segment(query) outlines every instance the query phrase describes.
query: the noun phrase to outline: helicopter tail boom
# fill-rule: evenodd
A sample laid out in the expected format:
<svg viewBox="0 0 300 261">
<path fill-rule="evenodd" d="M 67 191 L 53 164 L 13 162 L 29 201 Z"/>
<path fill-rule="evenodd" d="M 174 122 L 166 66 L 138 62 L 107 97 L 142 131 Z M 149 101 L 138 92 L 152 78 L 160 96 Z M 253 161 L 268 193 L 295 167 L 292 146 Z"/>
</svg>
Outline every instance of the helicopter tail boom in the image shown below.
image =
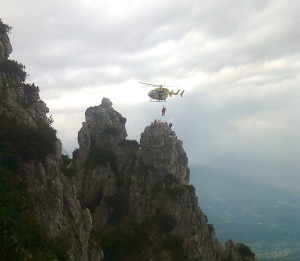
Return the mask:
<svg viewBox="0 0 300 261">
<path fill-rule="evenodd" d="M 182 90 L 178 89 L 175 93 L 173 90 L 169 91 L 169 96 L 172 97 L 172 95 L 181 95 L 179 96 L 183 97 L 184 90 Z"/>
</svg>

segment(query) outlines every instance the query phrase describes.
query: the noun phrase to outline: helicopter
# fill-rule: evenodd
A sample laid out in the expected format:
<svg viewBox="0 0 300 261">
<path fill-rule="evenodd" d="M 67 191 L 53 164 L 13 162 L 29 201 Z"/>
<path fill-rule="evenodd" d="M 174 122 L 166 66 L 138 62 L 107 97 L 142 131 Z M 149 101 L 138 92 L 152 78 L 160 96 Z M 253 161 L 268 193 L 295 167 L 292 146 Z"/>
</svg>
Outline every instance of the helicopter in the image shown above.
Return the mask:
<svg viewBox="0 0 300 261">
<path fill-rule="evenodd" d="M 184 91 L 185 90 L 180 90 L 179 88 L 176 92 L 167 88 L 164 87 L 164 85 L 158 85 L 147 83 L 141 82 L 137 82 L 143 84 L 157 87 L 149 92 L 148 95 L 151 99 L 151 101 L 163 102 L 164 100 L 165 102 L 168 97 L 168 96 L 172 97 L 172 95 L 180 95 L 182 98 Z"/>
</svg>

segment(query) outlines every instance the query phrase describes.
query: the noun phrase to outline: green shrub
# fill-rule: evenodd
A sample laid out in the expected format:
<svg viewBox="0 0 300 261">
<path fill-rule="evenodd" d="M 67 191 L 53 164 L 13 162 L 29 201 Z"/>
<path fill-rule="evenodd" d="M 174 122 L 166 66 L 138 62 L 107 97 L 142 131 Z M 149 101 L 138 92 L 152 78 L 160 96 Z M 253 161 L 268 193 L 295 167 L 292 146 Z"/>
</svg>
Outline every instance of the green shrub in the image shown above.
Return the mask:
<svg viewBox="0 0 300 261">
<path fill-rule="evenodd" d="M 27 102 L 26 106 L 31 105 L 38 101 L 39 96 L 38 95 L 39 91 L 39 87 L 34 85 L 35 84 L 24 84 L 24 93 L 26 97 L 27 101 Z"/>
<path fill-rule="evenodd" d="M 164 178 L 164 181 L 166 186 L 170 186 L 174 184 L 178 184 L 179 183 L 177 178 L 171 173 L 167 173 Z"/>
<path fill-rule="evenodd" d="M 76 176 L 77 170 L 77 168 L 72 164 L 71 166 L 67 167 L 63 167 L 62 172 L 65 176 L 69 177 L 73 177 Z"/>
<path fill-rule="evenodd" d="M 140 147 L 139 143 L 135 140 L 123 140 L 125 141 L 121 141 L 118 145 L 124 147 L 129 147 L 140 148 Z"/>
<path fill-rule="evenodd" d="M 117 128 L 113 126 L 110 126 L 103 129 L 103 134 L 111 135 L 116 136 L 120 134 L 120 130 Z"/>
<path fill-rule="evenodd" d="M 37 123 L 37 127 L 30 127 L 25 125 L 19 124 L 13 119 L 8 117 L 4 114 L 0 114 L 0 153 L 3 157 L 0 157 L 0 163 L 4 164 L 6 168 L 12 170 L 16 170 L 16 165 L 19 160 L 27 160 L 31 159 L 42 160 L 51 153 L 55 152 L 56 132 L 53 128 L 46 123 L 41 121 Z"/>
<path fill-rule="evenodd" d="M 138 260 L 138 257 L 144 246 L 147 240 L 147 234 L 141 230 L 137 225 L 130 224 L 122 224 L 106 228 L 101 234 L 100 239 L 100 243 L 102 247 L 105 257 L 105 261 L 113 261 L 134 260 Z"/>
<path fill-rule="evenodd" d="M 22 152 L 22 158 L 27 159 L 33 159 L 42 160 L 48 155 L 55 152 L 55 142 L 57 141 L 56 134 L 56 130 L 51 127 L 47 124 L 43 122 L 38 122 L 37 127 L 35 128 L 27 128 L 23 129 L 23 135 L 19 135 L 19 146 Z"/>
<path fill-rule="evenodd" d="M 208 226 L 209 232 L 210 234 L 215 233 L 215 230 L 213 224 L 207 224 Z"/>
<path fill-rule="evenodd" d="M 167 233 L 173 230 L 173 229 L 177 224 L 176 220 L 171 216 L 159 210 L 156 213 L 151 219 L 152 223 L 156 225 L 160 232 L 165 233 Z"/>
<path fill-rule="evenodd" d="M 250 257 L 254 257 L 255 255 L 248 246 L 242 243 L 238 243 L 237 245 L 237 249 L 242 258 Z"/>
<path fill-rule="evenodd" d="M 9 33 L 12 28 L 12 27 L 9 26 L 3 23 L 1 19 L 0 20 L 0 35 L 4 34 Z"/>
<path fill-rule="evenodd" d="M 70 177 L 76 176 L 77 170 L 76 165 L 72 163 L 72 161 L 69 157 L 68 155 L 62 155 L 63 167 L 62 165 L 61 171 L 65 176 Z"/>
<path fill-rule="evenodd" d="M 174 200 L 178 200 L 178 198 L 182 196 L 187 191 L 187 187 L 184 185 L 175 185 L 171 187 L 167 189 L 167 190 L 169 194 Z"/>
<path fill-rule="evenodd" d="M 68 157 L 70 156 L 62 154 L 62 160 L 64 165 L 68 165 L 73 161 Z"/>
<path fill-rule="evenodd" d="M 16 76 L 15 75 L 20 78 L 20 81 L 23 82 L 26 80 L 27 74 L 25 71 L 25 67 L 23 64 L 16 62 L 18 61 L 6 59 L 0 65 L 0 72 L 3 72 L 7 74 L 12 77 Z"/>
<path fill-rule="evenodd" d="M 73 159 L 77 159 L 79 156 L 79 150 L 77 147 L 72 153 L 72 157 Z"/>
<path fill-rule="evenodd" d="M 168 235 L 166 239 L 164 240 L 163 245 L 164 248 L 169 250 L 173 253 L 171 255 L 173 259 L 174 260 L 182 261 L 186 260 L 184 257 L 184 251 L 182 246 L 183 240 L 178 237 L 179 236 L 172 235 Z"/>
<path fill-rule="evenodd" d="M 87 166 L 92 167 L 94 167 L 102 165 L 110 164 L 111 167 L 113 171 L 116 171 L 117 169 L 117 165 L 116 154 L 111 150 L 105 148 L 97 147 L 96 145 L 92 145 L 86 162 Z"/>
<path fill-rule="evenodd" d="M 204 216 L 206 223 L 208 223 L 208 219 L 207 215 L 204 214 Z"/>
</svg>

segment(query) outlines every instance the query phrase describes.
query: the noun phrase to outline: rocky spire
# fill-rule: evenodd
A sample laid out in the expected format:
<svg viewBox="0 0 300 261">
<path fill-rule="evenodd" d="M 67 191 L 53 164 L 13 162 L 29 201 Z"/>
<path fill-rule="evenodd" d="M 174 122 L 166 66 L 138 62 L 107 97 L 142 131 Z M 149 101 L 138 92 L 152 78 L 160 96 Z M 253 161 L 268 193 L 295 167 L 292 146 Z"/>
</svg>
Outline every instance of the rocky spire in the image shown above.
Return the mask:
<svg viewBox="0 0 300 261">
<path fill-rule="evenodd" d="M 141 143 L 143 163 L 148 166 L 152 166 L 157 172 L 163 175 L 170 174 L 174 175 L 180 182 L 182 184 L 189 184 L 189 176 L 188 159 L 184 150 L 182 146 L 182 142 L 178 140 L 175 133 L 168 124 L 160 122 L 156 122 L 148 126 L 141 135 L 140 143 Z"/>
<path fill-rule="evenodd" d="M 85 115 L 86 120 L 83 124 L 81 129 L 78 134 L 78 141 L 79 145 L 80 157 L 81 162 L 85 161 L 89 152 L 92 147 L 110 148 L 111 149 L 115 148 L 122 141 L 126 139 L 127 133 L 125 128 L 126 118 L 122 117 L 122 115 L 113 109 L 111 101 L 107 98 L 103 98 L 101 104 L 98 106 L 91 107 L 86 110 Z"/>
<path fill-rule="evenodd" d="M 117 260 L 119 255 L 127 253 L 128 255 L 122 256 L 123 260 L 186 260 L 195 261 L 200 260 L 215 261 L 227 260 L 230 256 L 234 256 L 233 260 L 243 260 L 240 255 L 238 247 L 232 242 L 229 247 L 225 248 L 216 240 L 213 226 L 209 224 L 206 216 L 199 207 L 194 187 L 189 184 L 189 176 L 188 159 L 181 142 L 168 124 L 160 122 L 156 122 L 146 127 L 141 136 L 140 145 L 135 141 L 126 140 L 125 119 L 112 108 L 112 103 L 105 97 L 100 105 L 86 110 L 86 121 L 79 133 L 78 138 L 80 146 L 79 153 L 82 157 L 76 162 L 79 170 L 77 177 L 77 189 L 79 193 L 82 206 L 91 209 L 94 233 L 98 235 L 103 245 L 104 256 L 110 255 Z M 136 250 L 130 248 L 133 243 Z M 130 238 L 122 240 L 130 234 Z M 254 260 L 251 255 L 249 261 Z"/>
</svg>

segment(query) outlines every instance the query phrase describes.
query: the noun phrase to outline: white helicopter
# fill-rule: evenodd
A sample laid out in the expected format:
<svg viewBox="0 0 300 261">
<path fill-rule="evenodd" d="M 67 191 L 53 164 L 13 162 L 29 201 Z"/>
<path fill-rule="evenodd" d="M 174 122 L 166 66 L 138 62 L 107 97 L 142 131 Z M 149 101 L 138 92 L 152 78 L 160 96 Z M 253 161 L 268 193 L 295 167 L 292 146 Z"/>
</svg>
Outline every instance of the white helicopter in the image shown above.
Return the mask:
<svg viewBox="0 0 300 261">
<path fill-rule="evenodd" d="M 157 85 L 148 83 L 140 82 L 138 83 L 152 86 L 155 86 L 156 88 L 152 90 L 148 93 L 148 96 L 152 99 L 151 101 L 163 102 L 164 100 L 165 102 L 168 97 L 168 96 L 172 97 L 172 95 L 180 95 L 182 98 L 184 91 L 179 89 L 177 91 L 169 90 L 169 89 L 164 87 L 164 85 Z"/>
</svg>

